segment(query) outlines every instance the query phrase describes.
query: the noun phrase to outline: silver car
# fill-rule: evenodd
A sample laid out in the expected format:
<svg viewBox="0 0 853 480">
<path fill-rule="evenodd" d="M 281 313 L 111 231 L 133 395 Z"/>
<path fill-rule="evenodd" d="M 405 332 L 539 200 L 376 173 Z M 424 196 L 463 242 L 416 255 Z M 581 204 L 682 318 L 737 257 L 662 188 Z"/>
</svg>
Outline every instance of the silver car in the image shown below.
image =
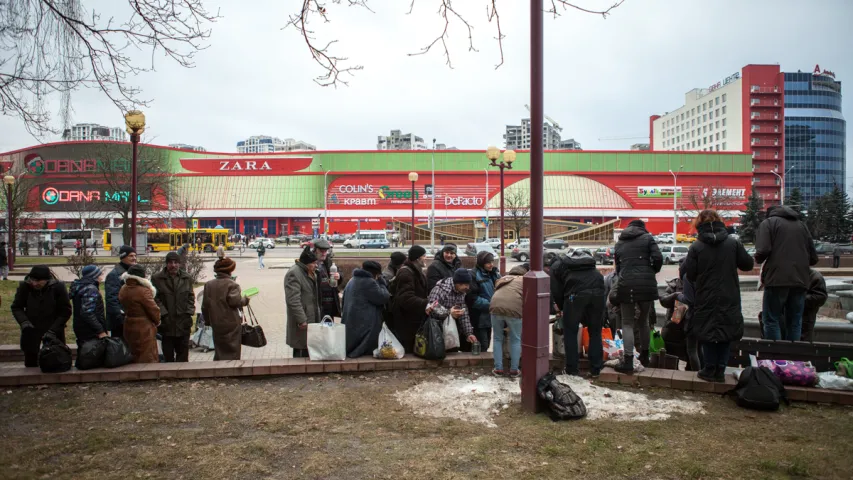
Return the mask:
<svg viewBox="0 0 853 480">
<path fill-rule="evenodd" d="M 677 264 L 681 259 L 686 257 L 689 249 L 689 247 L 683 246 L 661 246 L 660 249 L 663 257 L 663 261 L 664 265 Z"/>
</svg>

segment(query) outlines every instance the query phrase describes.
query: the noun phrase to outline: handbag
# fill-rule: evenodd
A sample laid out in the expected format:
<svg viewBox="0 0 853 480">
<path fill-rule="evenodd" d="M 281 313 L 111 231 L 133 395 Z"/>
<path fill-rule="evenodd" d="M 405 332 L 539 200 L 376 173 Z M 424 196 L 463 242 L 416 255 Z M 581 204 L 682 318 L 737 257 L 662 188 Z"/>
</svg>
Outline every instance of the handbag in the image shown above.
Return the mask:
<svg viewBox="0 0 853 480">
<path fill-rule="evenodd" d="M 307 347 L 310 360 L 314 361 L 335 360 L 346 360 L 346 325 L 335 323 L 333 319 L 329 316 L 325 316 L 320 323 L 315 323 L 307 325 Z"/>
<path fill-rule="evenodd" d="M 248 314 L 243 316 L 244 322 L 242 325 L 241 336 L 241 344 L 249 347 L 260 348 L 268 344 L 263 329 L 259 324 L 251 306 L 246 306 Z"/>
</svg>

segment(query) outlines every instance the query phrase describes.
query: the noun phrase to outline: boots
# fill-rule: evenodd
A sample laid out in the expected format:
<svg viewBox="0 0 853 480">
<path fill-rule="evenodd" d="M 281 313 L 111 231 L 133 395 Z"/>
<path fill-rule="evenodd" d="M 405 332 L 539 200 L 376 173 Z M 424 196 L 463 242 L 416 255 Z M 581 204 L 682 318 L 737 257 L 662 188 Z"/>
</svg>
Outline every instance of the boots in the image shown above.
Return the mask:
<svg viewBox="0 0 853 480">
<path fill-rule="evenodd" d="M 621 362 L 614 368 L 617 372 L 627 374 L 633 374 L 634 370 L 633 355 L 631 354 L 625 353 Z"/>
<path fill-rule="evenodd" d="M 648 368 L 650 364 L 650 354 L 649 350 L 642 350 L 639 357 L 640 362 L 643 367 Z"/>
<path fill-rule="evenodd" d="M 713 382 L 717 381 L 717 369 L 715 366 L 707 365 L 697 373 L 697 377 L 708 382 Z"/>
<path fill-rule="evenodd" d="M 714 380 L 719 383 L 725 383 L 725 371 L 726 365 L 721 365 L 723 366 L 718 366 L 715 373 Z"/>
</svg>

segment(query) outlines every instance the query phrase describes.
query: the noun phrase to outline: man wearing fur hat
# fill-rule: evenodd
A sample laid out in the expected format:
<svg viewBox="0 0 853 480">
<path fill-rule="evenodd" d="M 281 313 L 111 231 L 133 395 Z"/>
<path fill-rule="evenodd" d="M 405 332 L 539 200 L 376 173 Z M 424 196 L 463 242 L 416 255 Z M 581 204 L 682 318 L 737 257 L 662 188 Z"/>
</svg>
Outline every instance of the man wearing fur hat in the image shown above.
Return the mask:
<svg viewBox="0 0 853 480">
<path fill-rule="evenodd" d="M 322 318 L 320 313 L 319 288 L 317 272 L 318 266 L 318 260 L 311 248 L 306 246 L 299 258 L 288 271 L 284 279 L 287 319 L 287 335 L 286 342 L 293 350 L 293 358 L 308 358 L 307 341 L 307 326 L 311 323 L 319 323 Z"/>
<path fill-rule="evenodd" d="M 216 261 L 214 265 L 215 278 L 207 282 L 204 287 L 202 306 L 202 314 L 206 323 L 212 327 L 215 353 L 214 360 L 240 360 L 241 354 L 241 342 L 242 318 L 237 310 L 249 304 L 249 298 L 242 296 L 240 285 L 231 277 L 237 265 L 232 258 L 226 257 Z"/>
<path fill-rule="evenodd" d="M 71 307 L 65 285 L 54 277 L 49 268 L 43 265 L 37 265 L 32 268 L 30 273 L 20 282 L 10 309 L 15 319 L 19 323 L 21 330 L 20 347 L 24 354 L 26 367 L 38 367 L 38 356 L 43 336 L 50 330 L 60 341 L 65 342 L 65 326 L 71 315 Z"/>
<path fill-rule="evenodd" d="M 123 274 L 127 272 L 129 268 L 137 263 L 137 254 L 134 248 L 125 245 L 120 247 L 119 254 L 120 261 L 106 277 L 105 284 L 106 319 L 111 332 L 111 336 L 121 338 L 123 335 L 123 327 L 125 319 L 125 315 L 118 298 L 119 292 L 124 283 L 121 278 Z"/>
<path fill-rule="evenodd" d="M 161 311 L 161 323 L 158 330 L 162 337 L 162 345 L 165 362 L 188 362 L 189 342 L 195 311 L 195 297 L 191 276 L 185 271 L 180 268 L 180 256 L 174 252 L 169 252 L 166 256 L 166 267 L 152 276 L 151 281 L 157 290 L 155 300 Z"/>
</svg>

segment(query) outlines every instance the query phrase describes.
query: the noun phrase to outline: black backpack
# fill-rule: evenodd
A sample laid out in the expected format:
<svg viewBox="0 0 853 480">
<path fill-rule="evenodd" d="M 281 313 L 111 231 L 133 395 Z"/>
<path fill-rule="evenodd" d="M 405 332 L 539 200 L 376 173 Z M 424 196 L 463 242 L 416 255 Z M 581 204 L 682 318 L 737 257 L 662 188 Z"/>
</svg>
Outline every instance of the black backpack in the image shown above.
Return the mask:
<svg viewBox="0 0 853 480">
<path fill-rule="evenodd" d="M 745 368 L 741 374 L 735 388 L 725 394 L 736 396 L 736 402 L 738 406 L 749 409 L 769 411 L 778 411 L 781 401 L 789 404 L 785 389 L 780 379 L 773 374 L 767 367 L 749 367 Z"/>
<path fill-rule="evenodd" d="M 38 356 L 38 363 L 40 368 L 43 373 L 58 373 L 65 372 L 71 369 L 72 363 L 72 354 L 70 348 L 55 335 L 51 331 L 43 336 L 43 344 Z"/>
<path fill-rule="evenodd" d="M 558 381 L 555 375 L 549 372 L 540 379 L 537 384 L 537 389 L 539 397 L 548 405 L 550 418 L 554 421 L 563 420 L 571 420 L 583 418 L 587 415 L 587 410 L 582 400 L 569 386 Z"/>
</svg>

